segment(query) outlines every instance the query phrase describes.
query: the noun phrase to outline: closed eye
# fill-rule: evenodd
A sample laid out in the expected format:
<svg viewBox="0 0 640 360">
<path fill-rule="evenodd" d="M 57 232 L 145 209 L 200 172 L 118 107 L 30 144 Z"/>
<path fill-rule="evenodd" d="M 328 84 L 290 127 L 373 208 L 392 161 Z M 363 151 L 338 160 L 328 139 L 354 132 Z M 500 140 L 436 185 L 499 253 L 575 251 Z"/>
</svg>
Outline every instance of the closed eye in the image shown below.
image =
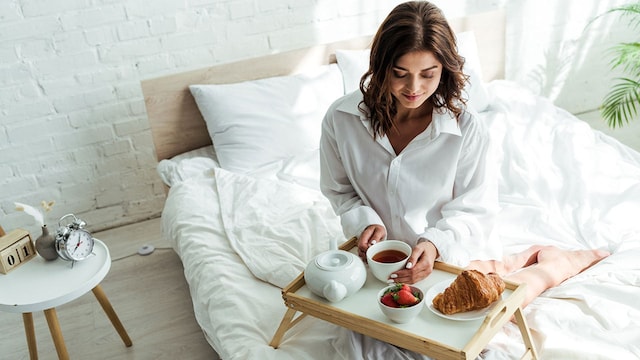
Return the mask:
<svg viewBox="0 0 640 360">
<path fill-rule="evenodd" d="M 406 71 L 402 71 L 394 70 L 393 73 L 394 77 L 398 78 L 402 78 L 406 76 L 407 74 L 407 72 Z"/>
<path fill-rule="evenodd" d="M 422 69 L 420 72 L 421 77 L 428 79 L 434 78 L 435 74 L 435 70 L 437 69 L 437 65 L 435 65 L 425 69 Z M 409 71 L 401 67 L 394 67 L 393 70 L 393 76 L 397 78 L 403 78 L 409 74 Z"/>
</svg>

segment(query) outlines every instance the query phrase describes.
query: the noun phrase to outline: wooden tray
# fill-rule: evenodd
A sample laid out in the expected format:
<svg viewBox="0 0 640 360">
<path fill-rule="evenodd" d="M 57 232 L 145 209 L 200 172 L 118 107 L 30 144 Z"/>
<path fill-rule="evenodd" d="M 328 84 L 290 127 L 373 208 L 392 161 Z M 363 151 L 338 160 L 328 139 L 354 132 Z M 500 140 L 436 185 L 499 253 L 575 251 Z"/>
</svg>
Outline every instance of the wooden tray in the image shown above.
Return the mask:
<svg viewBox="0 0 640 360">
<path fill-rule="evenodd" d="M 306 286 L 303 273 L 282 290 L 284 302 L 288 309 L 270 344 L 274 348 L 278 347 L 285 333 L 307 315 L 312 316 L 389 343 L 439 359 L 475 359 L 493 337 L 513 316 L 520 330 L 525 346 L 523 359 L 537 359 L 537 354 L 528 328 L 520 307 L 525 297 L 525 285 L 505 281 L 506 289 L 501 300 L 496 303 L 484 318 L 466 321 L 459 321 L 443 318 L 433 313 L 426 305 L 417 318 L 406 324 L 396 324 L 385 317 L 378 307 L 376 300 L 378 291 L 387 285 L 368 274 L 366 283 L 357 293 L 336 303 L 332 303 L 312 293 Z M 433 285 L 445 280 L 454 278 L 464 269 L 438 262 L 431 276 L 413 285 L 422 289 L 424 293 Z M 356 246 L 356 239 L 352 238 L 339 247 L 343 250 L 350 251 Z M 302 313 L 296 317 L 297 312 Z"/>
</svg>

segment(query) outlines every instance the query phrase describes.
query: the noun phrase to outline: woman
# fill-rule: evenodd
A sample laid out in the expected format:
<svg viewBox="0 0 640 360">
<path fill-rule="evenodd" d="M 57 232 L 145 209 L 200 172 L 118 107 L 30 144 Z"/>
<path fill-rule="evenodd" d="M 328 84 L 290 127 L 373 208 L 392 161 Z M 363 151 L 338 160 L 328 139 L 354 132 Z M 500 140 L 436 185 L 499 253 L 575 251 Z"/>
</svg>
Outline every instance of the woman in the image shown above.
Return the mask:
<svg viewBox="0 0 640 360">
<path fill-rule="evenodd" d="M 535 246 L 521 253 L 502 257 L 500 244 L 492 233 L 494 219 L 498 209 L 496 172 L 491 151 L 490 136 L 486 127 L 472 112 L 467 111 L 461 92 L 468 77 L 461 72 L 465 60 L 457 53 L 455 36 L 440 10 L 428 2 L 414 1 L 398 5 L 383 22 L 373 40 L 369 70 L 362 78 L 359 91 L 349 94 L 335 102 L 328 111 L 323 123 L 321 145 L 321 189 L 339 215 L 346 237 L 357 236 L 359 255 L 364 258 L 368 246 L 388 238 L 403 240 L 413 246 L 406 268 L 391 275 L 390 281 L 414 283 L 427 277 L 433 270 L 434 261 L 438 260 L 487 272 L 496 272 L 514 281 L 528 283 L 527 303 L 548 288 L 556 285 L 608 255 L 601 251 L 566 251 L 551 247 Z"/>
</svg>

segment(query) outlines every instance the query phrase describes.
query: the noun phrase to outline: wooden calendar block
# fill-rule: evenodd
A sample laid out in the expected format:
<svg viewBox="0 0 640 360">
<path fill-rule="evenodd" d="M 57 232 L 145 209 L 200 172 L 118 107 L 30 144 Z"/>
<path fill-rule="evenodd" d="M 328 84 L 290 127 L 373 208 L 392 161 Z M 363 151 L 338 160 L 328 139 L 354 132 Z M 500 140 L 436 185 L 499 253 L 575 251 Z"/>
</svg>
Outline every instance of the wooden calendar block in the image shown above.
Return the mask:
<svg viewBox="0 0 640 360">
<path fill-rule="evenodd" d="M 16 229 L 1 237 L 0 238 L 0 273 L 5 274 L 36 256 L 36 252 L 35 247 L 28 231 L 21 229 Z"/>
</svg>

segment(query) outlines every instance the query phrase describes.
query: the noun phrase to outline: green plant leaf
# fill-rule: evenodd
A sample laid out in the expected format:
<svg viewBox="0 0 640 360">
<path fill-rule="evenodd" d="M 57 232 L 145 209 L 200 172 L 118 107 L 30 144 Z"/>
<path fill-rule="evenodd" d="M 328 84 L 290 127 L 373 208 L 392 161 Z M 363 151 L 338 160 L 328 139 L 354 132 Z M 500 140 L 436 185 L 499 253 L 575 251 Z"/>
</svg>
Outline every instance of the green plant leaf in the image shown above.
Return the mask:
<svg viewBox="0 0 640 360">
<path fill-rule="evenodd" d="M 638 108 L 640 105 L 640 81 L 627 78 L 618 78 L 619 82 L 614 85 L 604 100 L 601 109 L 602 114 L 610 128 L 621 127 L 625 124 L 630 122 L 638 113 Z"/>
<path fill-rule="evenodd" d="M 622 43 L 614 47 L 613 50 L 617 56 L 612 59 L 611 64 L 612 69 L 619 67 L 622 67 L 623 71 L 632 74 L 640 74 L 640 43 L 636 42 L 632 43 Z"/>
<path fill-rule="evenodd" d="M 635 28 L 640 25 L 640 2 L 631 4 L 627 4 L 619 7 L 613 8 L 606 12 L 604 15 L 616 12 L 622 13 L 620 18 L 628 18 L 629 24 L 630 25 Z"/>
<path fill-rule="evenodd" d="M 621 13 L 621 18 L 628 18 L 629 24 L 631 26 L 634 28 L 640 27 L 640 2 L 635 2 L 637 3 L 623 5 L 623 6 L 613 8 L 595 17 L 588 23 L 586 27 L 588 27 L 594 22 L 600 18 L 612 13 Z"/>
<path fill-rule="evenodd" d="M 610 90 L 606 96 L 600 108 L 604 119 L 610 128 L 621 127 L 635 118 L 638 114 L 638 108 L 640 108 L 640 42 L 633 42 L 631 43 L 621 43 L 611 49 L 613 55 L 610 63 L 611 69 L 621 68 L 626 77 L 616 79 L 619 81 Z M 640 28 L 640 0 L 636 2 L 613 8 L 593 18 L 587 25 L 588 27 L 599 18 L 612 13 L 620 13 L 620 20 L 627 20 L 630 27 L 635 30 Z"/>
</svg>

